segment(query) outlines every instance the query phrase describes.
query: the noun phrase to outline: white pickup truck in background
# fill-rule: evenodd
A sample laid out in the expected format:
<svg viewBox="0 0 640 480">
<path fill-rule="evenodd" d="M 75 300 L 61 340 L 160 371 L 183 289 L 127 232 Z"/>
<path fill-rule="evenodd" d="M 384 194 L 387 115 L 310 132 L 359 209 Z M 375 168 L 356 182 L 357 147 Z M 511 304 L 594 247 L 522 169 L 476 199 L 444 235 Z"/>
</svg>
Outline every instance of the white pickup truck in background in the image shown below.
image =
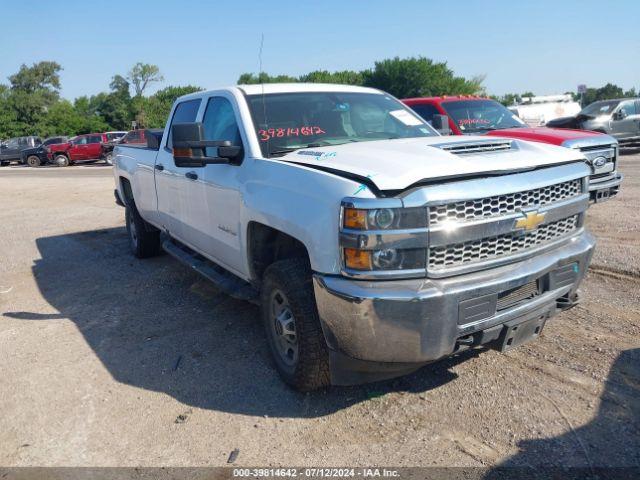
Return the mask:
<svg viewBox="0 0 640 480">
<path fill-rule="evenodd" d="M 367 88 L 316 84 L 268 84 L 232 87 L 180 97 L 173 106 L 163 135 L 151 136 L 147 149 L 116 145 L 114 152 L 117 202 L 126 206 L 126 222 L 133 251 L 139 258 L 155 255 L 163 249 L 215 282 L 224 292 L 260 304 L 268 342 L 278 371 L 289 384 L 304 391 L 332 384 L 353 384 L 401 375 L 456 352 L 481 345 L 506 350 L 538 336 L 548 318 L 577 303 L 577 288 L 589 265 L 595 242 L 583 225 L 589 203 L 588 178 L 590 172 L 580 151 L 538 143 L 492 137 L 442 137 L 404 105 L 386 93 Z"/>
</svg>

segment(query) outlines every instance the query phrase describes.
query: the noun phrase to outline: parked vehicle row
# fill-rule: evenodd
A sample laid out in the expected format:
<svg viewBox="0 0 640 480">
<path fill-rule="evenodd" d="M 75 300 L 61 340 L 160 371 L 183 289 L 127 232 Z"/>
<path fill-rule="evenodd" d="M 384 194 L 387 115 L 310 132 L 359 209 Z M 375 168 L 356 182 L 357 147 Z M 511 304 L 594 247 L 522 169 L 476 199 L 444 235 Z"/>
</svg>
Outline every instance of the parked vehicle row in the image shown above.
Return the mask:
<svg viewBox="0 0 640 480">
<path fill-rule="evenodd" d="M 116 145 L 114 171 L 116 201 L 123 206 L 131 251 L 139 258 L 154 256 L 164 250 L 217 284 L 224 292 L 260 304 L 266 337 L 277 369 L 286 382 L 303 391 L 334 384 L 353 384 L 403 375 L 435 360 L 482 345 L 505 351 L 538 337 L 550 317 L 577 304 L 577 289 L 589 266 L 595 241 L 584 226 L 591 170 L 582 151 L 546 143 L 482 135 L 440 136 L 428 122 L 399 101 L 381 91 L 361 87 L 314 84 L 269 84 L 238 86 L 183 96 L 174 103 L 164 132 L 149 135 L 146 148 Z"/>
<path fill-rule="evenodd" d="M 27 165 L 31 167 L 36 167 L 47 164 L 54 164 L 60 166 L 67 166 L 75 163 L 90 162 L 101 160 L 108 164 L 112 164 L 112 153 L 114 145 L 121 143 L 141 144 L 146 142 L 144 130 L 134 130 L 129 132 L 121 131 L 114 131 L 79 135 L 71 138 L 64 136 L 56 136 L 47 138 L 43 141 L 40 137 L 34 136 L 18 137 L 0 142 L 0 166 L 6 166 L 13 162 Z"/>
<path fill-rule="evenodd" d="M 605 201 L 618 193 L 622 180 L 622 175 L 617 172 L 618 148 L 618 141 L 612 136 L 592 131 L 529 126 L 520 118 L 501 104 L 491 99 L 473 96 L 447 96 L 406 99 L 402 101 L 431 123 L 443 134 L 466 135 L 484 135 L 492 137 L 510 138 L 551 144 L 579 150 L 583 153 L 591 170 L 589 189 L 592 201 Z"/>
</svg>

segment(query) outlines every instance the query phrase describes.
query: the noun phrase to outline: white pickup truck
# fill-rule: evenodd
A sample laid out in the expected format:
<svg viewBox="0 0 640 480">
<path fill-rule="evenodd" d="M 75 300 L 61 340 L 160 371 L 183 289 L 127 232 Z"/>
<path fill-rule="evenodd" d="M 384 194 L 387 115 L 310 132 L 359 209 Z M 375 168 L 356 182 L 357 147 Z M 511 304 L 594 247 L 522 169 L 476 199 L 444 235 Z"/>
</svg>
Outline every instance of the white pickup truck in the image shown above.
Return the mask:
<svg viewBox="0 0 640 480">
<path fill-rule="evenodd" d="M 484 345 L 506 350 L 538 336 L 547 319 L 577 303 L 577 290 L 591 259 L 595 241 L 583 226 L 589 202 L 588 179 L 590 171 L 580 151 L 538 143 L 491 137 L 442 137 L 394 97 L 375 89 L 321 84 L 268 84 L 226 88 L 184 96 L 175 101 L 163 134 L 151 135 L 146 148 L 117 145 L 114 149 L 116 201 L 126 207 L 126 224 L 135 256 L 149 257 L 165 250 L 213 281 L 232 296 L 258 303 L 277 370 L 286 382 L 303 391 L 331 384 L 353 384 L 398 376 L 465 349 Z"/>
</svg>

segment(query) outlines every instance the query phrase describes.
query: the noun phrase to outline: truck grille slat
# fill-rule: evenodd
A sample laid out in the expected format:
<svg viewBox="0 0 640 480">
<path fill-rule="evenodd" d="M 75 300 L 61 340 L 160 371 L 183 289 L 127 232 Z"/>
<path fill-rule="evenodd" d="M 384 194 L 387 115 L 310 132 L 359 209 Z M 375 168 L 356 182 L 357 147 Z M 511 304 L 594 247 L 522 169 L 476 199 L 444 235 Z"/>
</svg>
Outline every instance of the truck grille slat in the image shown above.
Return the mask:
<svg viewBox="0 0 640 480">
<path fill-rule="evenodd" d="M 430 207 L 429 214 L 429 225 L 433 226 L 449 221 L 469 221 L 509 214 L 534 206 L 541 206 L 573 197 L 582 193 L 582 179 L 577 179 L 536 189 L 504 195 L 488 197 L 467 201 L 463 201 Z"/>
<path fill-rule="evenodd" d="M 537 280 L 507 291 L 500 292 L 498 296 L 496 307 L 496 311 L 501 311 L 509 308 L 527 300 L 530 300 L 539 295 L 539 287 Z"/>
<path fill-rule="evenodd" d="M 540 226 L 534 231 L 522 234 L 517 232 L 454 244 L 431 248 L 429 252 L 428 266 L 430 270 L 435 271 L 490 259 L 506 255 L 514 254 L 526 249 L 539 246 L 572 233 L 578 228 L 579 220 L 579 214 L 570 217 Z"/>
</svg>

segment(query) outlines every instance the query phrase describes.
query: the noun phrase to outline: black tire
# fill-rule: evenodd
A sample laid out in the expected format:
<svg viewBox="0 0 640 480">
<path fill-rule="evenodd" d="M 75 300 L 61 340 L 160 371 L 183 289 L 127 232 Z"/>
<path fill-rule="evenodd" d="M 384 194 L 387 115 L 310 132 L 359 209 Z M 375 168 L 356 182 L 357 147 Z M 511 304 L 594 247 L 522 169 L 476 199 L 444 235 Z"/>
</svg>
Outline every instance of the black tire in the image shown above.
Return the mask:
<svg viewBox="0 0 640 480">
<path fill-rule="evenodd" d="M 134 202 L 128 202 L 125 210 L 126 226 L 129 238 L 129 243 L 132 253 L 139 258 L 147 258 L 159 255 L 162 251 L 160 239 L 160 231 L 142 219 L 136 208 Z"/>
<path fill-rule="evenodd" d="M 36 155 L 31 155 L 29 156 L 28 156 L 25 163 L 30 167 L 34 167 L 32 168 L 38 167 L 41 165 L 41 161 L 39 157 Z"/>
<path fill-rule="evenodd" d="M 271 352 L 277 369 L 284 381 L 298 390 L 307 391 L 324 387 L 330 384 L 328 349 L 320 323 L 313 291 L 311 271 L 307 260 L 295 258 L 276 262 L 269 266 L 264 274 L 261 297 L 262 318 Z M 282 329 L 282 324 L 278 332 L 279 317 L 274 311 L 277 305 L 282 305 L 275 297 L 280 295 L 285 297 L 293 322 L 295 346 L 290 340 L 291 335 L 285 335 L 286 331 L 291 332 L 291 328 Z M 296 351 L 292 354 L 283 350 L 283 344 Z"/>
<path fill-rule="evenodd" d="M 69 158 L 65 155 L 59 154 L 54 157 L 53 162 L 56 166 L 65 167 L 69 166 L 70 164 Z"/>
<path fill-rule="evenodd" d="M 0 166 L 2 167 L 9 166 L 10 164 L 10 162 L 0 162 Z"/>
<path fill-rule="evenodd" d="M 110 153 L 106 153 L 104 157 L 104 160 L 107 165 L 113 165 L 113 156 L 112 152 L 108 152 Z"/>
</svg>

